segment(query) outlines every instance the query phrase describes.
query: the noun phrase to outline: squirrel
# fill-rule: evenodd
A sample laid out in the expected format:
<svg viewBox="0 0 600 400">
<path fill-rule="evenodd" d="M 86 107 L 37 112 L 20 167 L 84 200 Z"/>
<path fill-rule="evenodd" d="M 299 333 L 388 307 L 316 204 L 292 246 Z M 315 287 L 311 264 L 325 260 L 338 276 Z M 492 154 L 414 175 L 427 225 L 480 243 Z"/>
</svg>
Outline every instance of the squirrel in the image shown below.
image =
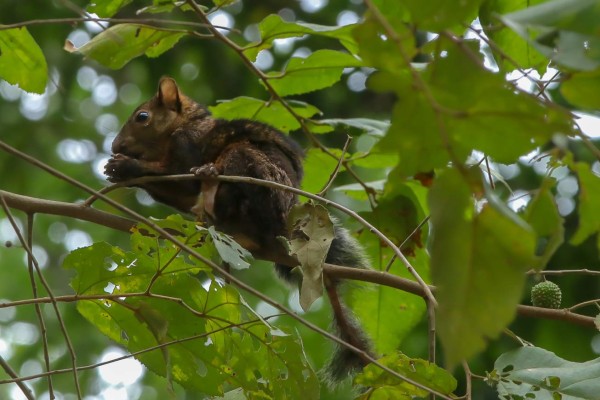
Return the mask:
<svg viewBox="0 0 600 400">
<path fill-rule="evenodd" d="M 291 192 L 245 183 L 221 182 L 213 178 L 219 175 L 244 176 L 268 180 L 298 188 L 303 175 L 303 151 L 297 143 L 276 129 L 264 123 L 243 119 L 229 121 L 213 118 L 207 108 L 182 93 L 173 78 L 162 77 L 156 95 L 135 109 L 112 143 L 112 156 L 106 164 L 105 172 L 111 182 L 117 183 L 140 177 L 192 173 L 205 178 L 201 180 L 160 181 L 137 184 L 157 201 L 173 207 L 181 212 L 201 215 L 206 223 L 231 236 L 257 258 L 275 262 L 275 268 L 279 277 L 290 283 L 297 283 L 297 277 L 291 270 L 299 264 L 295 257 L 290 256 L 277 237 L 288 237 L 287 219 L 289 211 L 298 201 L 297 196 Z M 336 335 L 373 357 L 370 341 L 349 309 L 343 304 L 338 293 L 339 282 L 324 276 L 325 287 L 332 306 Z M 327 263 L 367 269 L 369 264 L 360 244 L 342 227 L 336 224 L 334 228 L 335 236 L 325 261 Z M 324 371 L 328 382 L 336 383 L 362 369 L 368 362 L 367 358 L 337 344 L 334 353 Z"/>
</svg>

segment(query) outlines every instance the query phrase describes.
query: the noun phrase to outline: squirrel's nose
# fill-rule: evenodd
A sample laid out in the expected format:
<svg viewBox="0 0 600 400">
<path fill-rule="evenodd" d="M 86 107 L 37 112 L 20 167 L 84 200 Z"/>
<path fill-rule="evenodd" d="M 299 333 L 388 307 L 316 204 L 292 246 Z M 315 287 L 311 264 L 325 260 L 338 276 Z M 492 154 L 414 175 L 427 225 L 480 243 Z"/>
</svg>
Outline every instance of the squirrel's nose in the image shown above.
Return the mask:
<svg viewBox="0 0 600 400">
<path fill-rule="evenodd" d="M 126 151 L 126 147 L 124 143 L 124 141 L 120 135 L 118 135 L 114 140 L 111 147 L 113 155 L 114 154 L 125 153 Z"/>
</svg>

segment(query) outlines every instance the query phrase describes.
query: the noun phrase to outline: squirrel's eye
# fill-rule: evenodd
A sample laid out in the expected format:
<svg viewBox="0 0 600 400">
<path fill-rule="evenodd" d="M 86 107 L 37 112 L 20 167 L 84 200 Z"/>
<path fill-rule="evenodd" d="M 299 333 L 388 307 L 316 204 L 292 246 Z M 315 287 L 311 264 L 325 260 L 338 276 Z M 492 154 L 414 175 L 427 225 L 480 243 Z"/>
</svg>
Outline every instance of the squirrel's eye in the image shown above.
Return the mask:
<svg viewBox="0 0 600 400">
<path fill-rule="evenodd" d="M 139 111 L 135 117 L 135 121 L 139 123 L 143 123 L 147 121 L 148 120 L 150 116 L 148 112 L 144 111 Z"/>
</svg>

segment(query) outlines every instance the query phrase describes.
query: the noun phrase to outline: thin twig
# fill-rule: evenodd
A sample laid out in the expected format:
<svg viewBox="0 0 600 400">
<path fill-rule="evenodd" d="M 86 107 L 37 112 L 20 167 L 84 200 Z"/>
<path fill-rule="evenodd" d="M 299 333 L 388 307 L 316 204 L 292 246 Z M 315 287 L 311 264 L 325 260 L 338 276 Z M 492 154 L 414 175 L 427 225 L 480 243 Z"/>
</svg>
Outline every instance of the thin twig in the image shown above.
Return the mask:
<svg viewBox="0 0 600 400">
<path fill-rule="evenodd" d="M 329 189 L 333 182 L 337 176 L 346 154 L 348 148 L 353 138 L 347 134 L 347 138 L 342 150 L 342 152 L 335 167 L 323 189 L 317 193 L 320 196 L 324 196 Z"/>
<path fill-rule="evenodd" d="M 465 373 L 466 385 L 466 390 L 465 397 L 464 395 L 465 400 L 471 400 L 472 398 L 472 376 L 470 368 L 466 360 L 462 360 L 462 365 Z"/>
<path fill-rule="evenodd" d="M 34 307 L 40 328 L 43 350 L 44 360 L 46 371 L 50 371 L 51 367 L 49 357 L 47 330 L 40 304 L 36 303 Z M 28 252 L 27 257 L 28 270 L 32 289 L 32 294 L 34 298 L 38 298 L 37 286 L 35 278 L 35 271 L 33 259 L 33 255 Z M 27 243 L 29 248 L 33 249 L 33 231 L 34 213 L 27 213 Z M 48 384 L 48 395 L 50 399 L 55 399 L 53 384 L 50 375 L 47 380 Z"/>
<path fill-rule="evenodd" d="M 577 309 L 592 305 L 594 305 L 598 308 L 600 308 L 600 299 L 594 299 L 586 301 L 585 301 L 572 306 L 567 309 L 569 311 L 573 311 Z"/>
<path fill-rule="evenodd" d="M 591 275 L 600 275 L 600 271 L 596 270 L 584 269 L 562 270 L 547 270 L 537 271 L 532 269 L 527 272 L 528 275 L 559 275 L 557 276 L 564 275 L 572 274 Z"/>
<path fill-rule="evenodd" d="M 426 216 L 415 228 L 403 241 L 398 247 L 402 250 L 404 246 L 425 224 L 429 221 L 430 217 L 431 216 Z M 395 262 L 396 258 L 395 254 L 394 254 L 388 263 L 385 269 L 386 272 L 389 272 L 390 269 L 394 262 Z"/>
<path fill-rule="evenodd" d="M 428 358 L 430 363 L 435 364 L 436 362 L 436 309 L 435 305 L 428 301 L 427 302 L 428 326 L 428 349 L 429 353 Z"/>
<path fill-rule="evenodd" d="M 600 151 L 589 138 L 588 136 L 583 133 L 576 121 L 575 123 L 578 128 L 576 134 L 588 148 L 597 159 L 600 160 Z"/>
<path fill-rule="evenodd" d="M 38 213 L 68 217 L 91 222 L 121 231 L 128 231 L 135 225 L 135 221 L 106 212 L 76 204 L 36 198 L 22 195 L 0 190 L 0 194 L 5 200 L 9 207 L 18 209 L 26 213 Z"/>
<path fill-rule="evenodd" d="M 14 29 L 34 25 L 54 25 L 63 23 L 68 24 L 90 22 L 125 23 L 168 25 L 177 25 L 194 27 L 209 28 L 206 24 L 195 22 L 176 20 L 157 19 L 149 18 L 138 19 L 122 18 L 104 18 L 81 17 L 77 18 L 62 18 L 46 19 L 30 20 L 17 23 L 0 25 L 0 30 Z M 222 26 L 213 25 L 216 29 L 233 31 L 233 29 Z"/>
<path fill-rule="evenodd" d="M 491 189 L 495 189 L 495 185 L 494 180 L 492 175 L 488 157 L 487 154 L 484 158 L 486 166 L 486 170 L 488 175 L 489 182 Z"/>
<path fill-rule="evenodd" d="M 16 383 L 21 390 L 23 394 L 27 400 L 35 400 L 35 397 L 32 391 L 23 381 L 24 379 L 20 378 L 17 374 L 0 354 L 0 365 L 5 372 L 12 378 L 14 378 L 10 381 Z"/>
</svg>

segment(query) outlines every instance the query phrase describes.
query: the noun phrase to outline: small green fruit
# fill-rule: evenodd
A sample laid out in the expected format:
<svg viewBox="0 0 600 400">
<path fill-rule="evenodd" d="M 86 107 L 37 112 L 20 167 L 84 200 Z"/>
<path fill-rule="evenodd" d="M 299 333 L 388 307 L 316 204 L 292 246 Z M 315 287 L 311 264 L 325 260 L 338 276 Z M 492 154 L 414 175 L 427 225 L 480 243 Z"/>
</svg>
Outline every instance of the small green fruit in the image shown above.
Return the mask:
<svg viewBox="0 0 600 400">
<path fill-rule="evenodd" d="M 531 300 L 533 305 L 537 307 L 549 308 L 556 309 L 560 308 L 561 304 L 562 295 L 560 287 L 554 283 L 549 281 L 545 281 L 539 283 L 532 287 L 531 292 Z"/>
</svg>

